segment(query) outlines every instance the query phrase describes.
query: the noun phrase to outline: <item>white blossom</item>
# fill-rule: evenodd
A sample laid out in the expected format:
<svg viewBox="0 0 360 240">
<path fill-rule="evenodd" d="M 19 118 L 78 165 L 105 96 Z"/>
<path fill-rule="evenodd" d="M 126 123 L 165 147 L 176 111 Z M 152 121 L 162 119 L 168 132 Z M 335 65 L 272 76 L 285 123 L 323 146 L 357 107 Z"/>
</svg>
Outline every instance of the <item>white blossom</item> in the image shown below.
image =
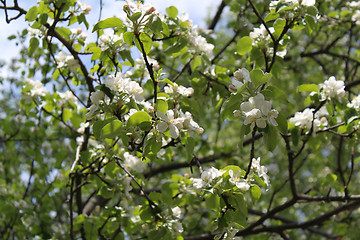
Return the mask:
<svg viewBox="0 0 360 240">
<path fill-rule="evenodd" d="M 63 93 L 61 92 L 57 92 L 58 96 L 59 94 L 60 99 L 58 103 L 61 106 L 68 102 L 72 102 L 76 104 L 77 103 L 77 99 L 73 93 L 70 91 L 68 90 Z"/>
<path fill-rule="evenodd" d="M 311 129 L 313 123 L 314 130 L 316 130 L 321 124 L 320 120 L 316 119 L 314 119 L 314 113 L 313 115 L 314 109 L 312 109 L 306 108 L 303 112 L 299 112 L 295 113 L 294 117 L 290 118 L 289 121 L 290 123 L 300 127 L 303 129 Z"/>
<path fill-rule="evenodd" d="M 241 177 L 241 171 L 238 171 L 234 174 L 233 170 L 229 170 L 230 180 L 229 178 L 230 183 L 231 183 L 236 186 L 236 187 L 242 191 L 248 191 L 250 188 L 250 186 L 246 180 Z"/>
<path fill-rule="evenodd" d="M 200 36 L 198 30 L 198 26 L 193 26 L 195 27 L 191 28 L 188 34 L 188 37 L 193 47 L 194 47 L 195 53 L 202 54 L 203 54 L 209 58 L 209 59 L 213 57 L 213 53 L 214 45 L 207 42 L 207 41 L 204 37 Z"/>
<path fill-rule="evenodd" d="M 213 167 L 210 168 L 202 172 L 201 177 L 202 180 L 204 181 L 205 185 L 209 185 L 215 178 L 222 176 L 224 172 Z"/>
<path fill-rule="evenodd" d="M 70 70 L 71 71 L 75 73 L 80 66 L 77 60 L 71 55 L 65 54 L 64 52 L 60 52 L 59 54 L 55 56 L 55 58 L 57 65 L 58 68 L 68 67 Z"/>
<path fill-rule="evenodd" d="M 169 84 L 166 86 L 164 88 L 165 93 L 170 94 L 179 94 L 185 97 L 189 97 L 190 96 L 194 93 L 194 89 L 190 87 L 187 88 L 181 85 L 179 86 L 178 84 L 174 83 L 172 84 L 174 85 Z"/>
<path fill-rule="evenodd" d="M 80 126 L 77 130 L 78 133 L 80 134 L 84 134 L 85 130 L 85 127 L 86 129 L 89 125 L 89 122 L 84 123 L 83 121 L 81 124 L 80 122 Z"/>
<path fill-rule="evenodd" d="M 350 102 L 352 103 L 348 103 L 347 106 L 347 107 L 352 108 L 353 108 L 358 111 L 360 110 L 360 95 L 359 95 L 355 97 L 354 97 L 352 101 Z"/>
<path fill-rule="evenodd" d="M 250 74 L 248 70 L 246 68 L 242 68 L 234 72 L 234 74 L 233 74 L 235 78 L 232 79 L 232 85 L 230 87 L 237 89 L 238 89 L 242 86 L 247 82 L 251 82 Z"/>
<path fill-rule="evenodd" d="M 30 86 L 30 90 L 29 92 L 31 97 L 42 97 L 48 94 L 49 93 L 48 91 L 42 83 L 38 80 L 26 79 L 26 85 L 23 87 L 28 86 Z"/>
<path fill-rule="evenodd" d="M 119 95 L 122 93 L 126 93 L 127 97 L 131 97 L 136 101 L 139 103 L 143 101 L 144 97 L 142 96 L 143 90 L 137 82 L 133 81 L 129 78 L 125 78 L 121 73 L 119 73 L 115 75 L 111 75 L 106 79 L 104 81 L 105 86 L 107 87 L 111 90 L 115 92 L 115 95 Z M 128 100 L 126 97 L 124 100 L 126 103 Z"/>
<path fill-rule="evenodd" d="M 143 161 L 142 163 L 141 159 L 135 156 L 134 156 L 127 152 L 125 152 L 124 155 L 124 164 L 125 168 L 130 169 L 128 170 L 133 170 L 140 173 L 144 172 L 144 171 L 147 167 L 147 166 Z"/>
<path fill-rule="evenodd" d="M 321 89 L 322 87 L 321 97 L 322 95 L 322 100 L 334 98 L 336 97 L 341 98 L 345 96 L 345 90 L 344 81 L 338 80 L 338 82 L 334 76 L 331 76 L 329 79 L 324 82 L 324 84 L 320 84 Z"/>
<path fill-rule="evenodd" d="M 109 48 L 116 49 L 121 47 L 122 46 L 121 44 L 117 44 L 118 41 L 121 41 L 121 37 L 114 32 L 114 30 L 110 31 L 112 32 L 105 33 L 99 37 L 99 46 L 105 50 Z"/>
<path fill-rule="evenodd" d="M 192 118 L 192 116 L 190 112 L 185 112 L 185 114 L 184 115 L 181 111 L 180 114 L 183 120 L 183 128 L 190 131 L 196 132 L 198 134 L 202 134 L 204 131 L 204 129 L 200 127 L 198 123 L 195 122 Z"/>
<path fill-rule="evenodd" d="M 91 120 L 96 114 L 96 113 L 99 109 L 99 105 L 103 102 L 105 96 L 104 92 L 101 91 L 91 92 L 90 98 L 92 105 L 88 109 L 88 113 L 86 113 L 86 118 L 87 120 Z"/>
<path fill-rule="evenodd" d="M 261 166 L 260 163 L 261 160 L 259 156 L 256 160 L 256 158 L 253 158 L 252 161 L 251 170 L 255 173 L 261 178 L 262 178 L 266 185 L 268 186 L 270 185 L 270 181 L 268 176 L 267 173 L 267 168 L 265 166 Z"/>
<path fill-rule="evenodd" d="M 240 107 L 242 112 L 241 112 L 238 110 L 233 111 L 234 115 L 235 116 L 239 116 L 243 113 L 245 117 L 244 124 L 247 125 L 251 124 L 252 129 L 255 125 L 261 128 L 265 128 L 266 126 L 266 121 L 267 121 L 272 125 L 276 126 L 278 125 L 275 119 L 278 115 L 277 111 L 273 109 L 271 109 L 271 105 L 272 105 L 271 101 L 266 101 L 264 97 L 260 92 L 256 96 L 252 97 L 251 96 L 247 102 L 245 102 L 241 103 Z"/>
<path fill-rule="evenodd" d="M 174 139 L 175 139 L 179 137 L 179 133 L 180 131 L 183 127 L 183 119 L 179 118 L 175 118 L 175 114 L 173 110 L 168 110 L 166 113 L 166 115 L 160 111 L 157 111 L 157 116 L 160 120 L 157 125 L 157 130 L 162 133 L 168 130 L 169 128 L 170 136 Z"/>
</svg>

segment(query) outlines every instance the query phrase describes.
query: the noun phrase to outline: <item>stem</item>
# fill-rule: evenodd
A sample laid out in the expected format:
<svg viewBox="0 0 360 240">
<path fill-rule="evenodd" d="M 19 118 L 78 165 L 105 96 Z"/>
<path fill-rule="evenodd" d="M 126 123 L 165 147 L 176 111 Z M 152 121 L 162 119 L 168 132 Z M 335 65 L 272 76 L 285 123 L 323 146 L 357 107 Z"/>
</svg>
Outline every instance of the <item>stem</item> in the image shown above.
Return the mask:
<svg viewBox="0 0 360 240">
<path fill-rule="evenodd" d="M 149 73 L 150 77 L 152 80 L 154 87 L 154 104 L 158 103 L 157 102 L 157 86 L 158 82 L 155 80 L 154 73 L 153 69 L 152 64 L 149 63 L 147 57 L 144 47 L 144 46 L 140 39 L 140 34 L 138 33 L 136 33 L 135 36 L 139 43 L 141 50 L 145 63 L 147 69 Z"/>
<path fill-rule="evenodd" d="M 245 175 L 244 179 L 248 179 L 247 178 L 250 172 L 252 164 L 252 159 L 253 159 L 255 155 L 254 156 L 255 142 L 255 135 L 257 130 L 256 126 L 255 126 L 252 133 L 252 141 L 251 146 L 250 157 L 250 161 Z"/>
</svg>

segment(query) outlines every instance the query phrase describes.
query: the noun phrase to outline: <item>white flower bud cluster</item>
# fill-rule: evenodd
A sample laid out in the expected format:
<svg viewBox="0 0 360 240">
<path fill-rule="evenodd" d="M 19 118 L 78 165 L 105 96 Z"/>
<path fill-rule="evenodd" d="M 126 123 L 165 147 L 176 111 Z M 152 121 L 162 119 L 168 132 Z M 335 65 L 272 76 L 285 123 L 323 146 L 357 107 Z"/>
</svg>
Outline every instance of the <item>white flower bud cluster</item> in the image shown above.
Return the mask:
<svg viewBox="0 0 360 240">
<path fill-rule="evenodd" d="M 74 29 L 70 29 L 72 37 L 74 38 L 78 38 L 84 41 L 86 40 L 87 36 L 87 34 L 83 32 L 81 28 L 72 28 Z"/>
<path fill-rule="evenodd" d="M 256 96 L 250 97 L 247 102 L 243 102 L 240 106 L 241 110 L 236 110 L 233 112 L 236 117 L 243 115 L 245 116 L 244 124 L 247 125 L 251 124 L 250 128 L 254 128 L 255 125 L 261 128 L 266 128 L 266 122 L 274 126 L 278 126 L 278 125 L 275 119 L 278 115 L 278 111 L 274 109 L 271 109 L 272 101 L 266 101 L 264 97 L 260 92 Z"/>
<path fill-rule="evenodd" d="M 77 70 L 80 66 L 77 60 L 71 55 L 65 54 L 64 52 L 60 52 L 57 56 L 55 56 L 56 63 L 58 68 L 63 68 L 67 67 L 71 72 L 76 73 Z"/>
<path fill-rule="evenodd" d="M 157 111 L 157 116 L 160 120 L 157 124 L 156 128 L 159 132 L 163 133 L 169 130 L 170 136 L 174 139 L 178 138 L 180 133 L 180 131 L 187 131 L 191 133 L 195 132 L 198 134 L 202 134 L 204 130 L 192 119 L 192 117 L 191 113 L 187 112 L 185 114 L 181 112 L 182 111 L 178 112 L 175 110 L 168 110 L 165 114 L 160 111 Z M 175 116 L 180 116 L 178 117 Z"/>
</svg>

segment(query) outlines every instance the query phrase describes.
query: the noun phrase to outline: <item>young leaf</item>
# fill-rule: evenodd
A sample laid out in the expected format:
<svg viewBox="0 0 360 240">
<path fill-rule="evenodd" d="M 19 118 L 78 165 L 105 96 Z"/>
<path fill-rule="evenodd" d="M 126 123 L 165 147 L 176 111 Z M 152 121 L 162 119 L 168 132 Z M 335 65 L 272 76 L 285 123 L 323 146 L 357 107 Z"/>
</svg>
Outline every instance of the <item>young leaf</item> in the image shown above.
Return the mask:
<svg viewBox="0 0 360 240">
<path fill-rule="evenodd" d="M 244 55 L 248 53 L 252 48 L 252 39 L 248 36 L 243 36 L 237 43 L 237 53 L 240 55 Z"/>
<path fill-rule="evenodd" d="M 123 25 L 122 20 L 116 17 L 111 17 L 109 18 L 108 18 L 99 22 L 96 24 L 95 25 L 92 32 L 94 32 L 100 29 L 113 28 L 118 27 L 122 27 Z"/>
<path fill-rule="evenodd" d="M 178 11 L 176 7 L 172 6 L 171 6 L 167 8 L 166 7 L 166 12 L 169 17 L 173 19 L 175 19 L 177 17 L 178 13 Z"/>
</svg>

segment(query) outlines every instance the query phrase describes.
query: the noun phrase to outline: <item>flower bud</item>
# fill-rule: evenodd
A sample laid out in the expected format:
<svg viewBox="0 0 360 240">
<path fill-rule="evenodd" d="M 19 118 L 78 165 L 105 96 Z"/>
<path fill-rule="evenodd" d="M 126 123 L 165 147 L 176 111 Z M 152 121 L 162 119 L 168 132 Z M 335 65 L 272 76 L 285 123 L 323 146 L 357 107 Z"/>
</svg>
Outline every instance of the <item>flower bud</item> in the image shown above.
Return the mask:
<svg viewBox="0 0 360 240">
<path fill-rule="evenodd" d="M 129 4 L 128 6 L 127 4 L 123 6 L 123 11 L 128 15 L 130 15 L 130 9 Z"/>
<path fill-rule="evenodd" d="M 85 11 L 84 9 L 84 14 L 89 14 L 92 9 L 91 6 L 86 6 Z"/>
<path fill-rule="evenodd" d="M 244 77 L 242 71 L 243 70 L 239 70 L 235 71 L 233 75 L 234 75 L 234 77 L 238 80 L 242 80 Z"/>
<path fill-rule="evenodd" d="M 145 14 L 146 15 L 148 15 L 152 13 L 156 10 L 155 7 L 152 7 L 146 11 Z"/>
</svg>

